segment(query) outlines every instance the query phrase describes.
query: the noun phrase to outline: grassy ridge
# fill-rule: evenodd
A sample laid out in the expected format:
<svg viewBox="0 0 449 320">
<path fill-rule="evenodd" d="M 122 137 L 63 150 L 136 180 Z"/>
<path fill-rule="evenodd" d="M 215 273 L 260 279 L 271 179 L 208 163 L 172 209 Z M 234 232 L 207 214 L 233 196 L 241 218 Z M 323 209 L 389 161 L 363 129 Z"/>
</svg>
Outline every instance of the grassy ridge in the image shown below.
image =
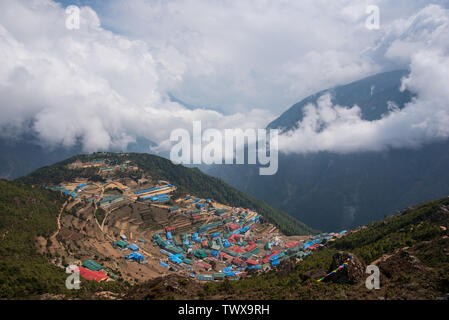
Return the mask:
<svg viewBox="0 0 449 320">
<path fill-rule="evenodd" d="M 423 203 L 412 209 L 405 210 L 402 214 L 391 216 L 379 222 L 375 222 L 355 233 L 336 241 L 334 245 L 336 249 L 343 250 L 351 250 L 355 253 L 367 263 L 369 263 L 385 254 L 392 252 L 397 248 L 410 247 L 419 242 L 430 241 L 444 235 L 446 232 L 440 226 L 448 227 L 449 217 L 449 213 L 442 212 L 441 206 L 449 206 L 449 198 L 441 199 Z"/>
</svg>

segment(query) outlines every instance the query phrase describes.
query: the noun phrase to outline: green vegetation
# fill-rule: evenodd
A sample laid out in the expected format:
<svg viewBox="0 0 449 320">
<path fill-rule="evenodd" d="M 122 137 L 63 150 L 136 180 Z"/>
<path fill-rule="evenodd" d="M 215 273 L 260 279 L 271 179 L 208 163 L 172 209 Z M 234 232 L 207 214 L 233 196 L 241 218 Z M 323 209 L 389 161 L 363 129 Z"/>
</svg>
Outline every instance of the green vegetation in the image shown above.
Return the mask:
<svg viewBox="0 0 449 320">
<path fill-rule="evenodd" d="M 18 298 L 31 297 L 48 292 L 59 292 L 63 289 L 66 277 L 63 270 L 49 264 L 48 260 L 36 251 L 36 239 L 39 235 L 48 239 L 56 227 L 56 218 L 59 211 L 66 198 L 60 193 L 44 190 L 40 188 L 33 188 L 19 183 L 0 180 L 0 240 L 0 298 Z"/>
<path fill-rule="evenodd" d="M 100 225 L 103 221 L 105 217 L 106 213 L 106 212 L 103 208 L 99 207 L 99 209 L 98 207 L 95 213 L 95 215 Z"/>
<path fill-rule="evenodd" d="M 447 226 L 449 218 L 449 214 L 440 211 L 438 208 L 449 205 L 449 197 L 444 199 L 427 202 L 420 205 L 413 209 L 405 211 L 402 215 L 400 214 L 389 217 L 379 222 L 372 223 L 361 230 L 335 242 L 334 247 L 340 250 L 352 251 L 360 257 L 365 263 L 369 263 L 387 253 L 393 252 L 396 248 L 409 247 L 419 242 L 432 240 L 446 233 L 440 226 Z"/>
<path fill-rule="evenodd" d="M 83 177 L 88 178 L 92 181 L 97 182 L 97 181 L 101 182 L 105 180 L 102 177 L 98 175 L 98 168 L 92 167 L 88 168 L 74 169 L 68 169 L 67 164 L 73 162 L 66 160 L 51 166 L 47 166 L 39 169 L 26 176 L 20 178 L 17 180 L 30 184 L 44 185 L 50 182 L 54 184 L 59 184 L 64 181 L 71 182 L 75 181 L 75 178 L 79 177 Z"/>
</svg>

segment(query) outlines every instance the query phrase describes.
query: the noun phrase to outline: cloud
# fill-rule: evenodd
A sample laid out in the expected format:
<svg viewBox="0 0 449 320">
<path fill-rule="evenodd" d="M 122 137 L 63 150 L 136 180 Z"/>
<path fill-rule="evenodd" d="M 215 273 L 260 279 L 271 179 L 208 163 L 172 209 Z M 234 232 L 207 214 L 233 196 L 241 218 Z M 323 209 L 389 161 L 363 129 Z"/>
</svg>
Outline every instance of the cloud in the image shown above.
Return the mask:
<svg viewBox="0 0 449 320">
<path fill-rule="evenodd" d="M 103 29 L 96 13 L 90 7 L 81 7 L 81 30 L 69 30 L 65 28 L 65 11 L 61 6 L 51 1 L 17 1 L 5 0 L 0 3 L 0 103 L 2 116 L 0 120 L 0 134 L 10 137 L 26 132 L 35 134 L 42 144 L 49 146 L 60 145 L 70 147 L 80 142 L 86 151 L 113 149 L 124 149 L 128 143 L 140 136 L 159 143 L 169 138 L 171 130 L 178 127 L 191 127 L 193 119 L 202 120 L 205 128 L 211 126 L 219 128 L 223 126 L 240 127 L 252 126 L 261 127 L 273 116 L 268 111 L 249 109 L 226 116 L 216 111 L 204 109 L 188 109 L 168 99 L 166 85 L 178 82 L 182 75 L 182 67 L 175 63 L 168 63 L 151 51 L 148 44 L 139 40 L 132 40 Z M 165 59 L 174 58 L 168 54 Z"/>
<path fill-rule="evenodd" d="M 277 115 L 293 104 L 311 94 L 333 86 L 351 82 L 381 71 L 387 63 L 389 69 L 403 65 L 398 62 L 394 63 L 381 57 L 369 54 L 368 49 L 376 44 L 393 25 L 407 19 L 428 4 L 428 0 L 407 1 L 373 0 L 368 4 L 378 5 L 381 13 L 381 31 L 370 31 L 365 28 L 367 3 L 362 1 L 338 0 L 269 1 L 251 0 L 242 1 L 178 0 L 168 1 L 134 0 L 132 4 L 119 0 L 112 0 L 101 6 L 101 16 L 104 24 L 129 37 L 147 42 L 169 65 L 177 62 L 182 70 L 182 80 L 168 88 L 174 95 L 189 104 L 204 106 L 226 113 L 231 113 L 250 107 L 267 109 Z M 448 3 L 444 0 L 434 0 L 435 3 Z"/>
<path fill-rule="evenodd" d="M 201 120 L 204 128 L 262 128 L 287 106 L 310 94 L 328 87 L 352 81 L 393 66 L 409 66 L 413 73 L 403 84 L 418 94 L 418 99 L 400 112 L 395 111 L 377 122 L 362 122 L 357 106 L 336 106 L 326 97 L 307 109 L 308 114 L 298 130 L 287 137 L 283 146 L 287 152 L 380 150 L 391 147 L 416 145 L 447 135 L 442 121 L 446 119 L 447 93 L 446 69 L 447 63 L 447 11 L 444 7 L 445 1 L 434 1 L 442 5 L 426 6 L 427 1 L 374 1 L 381 9 L 381 31 L 368 31 L 364 26 L 366 15 L 365 8 L 356 1 L 343 0 L 267 1 L 216 1 L 196 0 L 152 1 L 148 0 L 95 2 L 81 8 L 81 30 L 65 29 L 65 12 L 61 5 L 50 0 L 2 0 L 0 6 L 0 135 L 10 137 L 26 133 L 35 134 L 42 144 L 49 146 L 62 145 L 68 147 L 81 143 L 85 151 L 123 149 L 137 137 L 144 137 L 159 144 L 161 149 L 167 149 L 170 132 L 177 127 L 191 130 L 192 120 Z M 201 106 L 187 108 L 169 98 L 171 94 L 190 105 Z M 360 130 L 360 134 L 354 138 L 353 130 Z"/>
<path fill-rule="evenodd" d="M 145 41 L 169 64 L 176 62 L 182 69 L 182 80 L 169 88 L 180 99 L 194 105 L 207 106 L 226 113 L 231 113 L 250 107 L 267 109 L 274 113 L 278 113 L 301 98 L 324 88 L 363 77 L 379 71 L 379 65 L 360 54 L 377 36 L 364 28 L 364 19 L 356 22 L 348 19 L 341 10 L 350 2 L 346 0 L 331 1 L 319 0 L 291 1 L 211 1 L 207 0 L 165 1 L 136 0 L 130 5 L 122 1 L 110 1 L 103 9 L 102 16 L 105 24 L 130 37 Z M 366 16 L 363 6 L 362 16 Z"/>
<path fill-rule="evenodd" d="M 420 11 L 405 22 L 402 32 L 396 40 L 390 41 L 388 35 L 389 46 L 379 46 L 385 48 L 386 57 L 397 58 L 408 62 L 411 72 L 409 76 L 403 80 L 402 89 L 406 88 L 418 95 L 401 110 L 394 109 L 380 120 L 370 121 L 363 120 L 360 108 L 356 106 L 334 106 L 328 93 L 319 98 L 316 104 L 309 104 L 304 109 L 304 119 L 298 123 L 298 129 L 288 133 L 280 138 L 279 147 L 282 152 L 310 152 L 329 151 L 342 153 L 364 151 L 380 151 L 392 148 L 416 148 L 426 143 L 449 138 L 449 18 L 449 11 L 439 6 L 431 5 Z"/>
</svg>

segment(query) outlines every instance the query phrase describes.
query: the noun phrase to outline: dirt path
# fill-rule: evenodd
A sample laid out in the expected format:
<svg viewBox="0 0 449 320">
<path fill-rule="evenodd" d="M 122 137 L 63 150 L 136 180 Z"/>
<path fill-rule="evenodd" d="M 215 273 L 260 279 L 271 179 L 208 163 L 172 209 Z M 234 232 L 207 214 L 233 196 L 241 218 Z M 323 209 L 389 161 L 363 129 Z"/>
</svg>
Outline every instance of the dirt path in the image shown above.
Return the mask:
<svg viewBox="0 0 449 320">
<path fill-rule="evenodd" d="M 98 208 L 98 203 L 103 196 L 104 192 L 104 188 L 105 187 L 101 186 L 101 192 L 99 196 L 94 202 L 94 219 L 97 225 L 101 231 L 105 236 L 107 238 L 111 241 L 115 240 L 107 234 L 103 229 L 104 225 L 104 221 L 105 221 L 108 214 L 109 214 L 110 210 L 107 211 L 101 225 L 100 224 L 95 214 Z"/>
<path fill-rule="evenodd" d="M 205 223 L 201 226 L 203 226 L 207 225 L 209 222 L 214 216 L 213 214 L 209 214 L 209 216 Z"/>
<path fill-rule="evenodd" d="M 168 209 L 172 206 L 163 205 L 155 204 L 151 203 L 151 207 L 152 206 L 159 208 L 166 209 Z"/>
<path fill-rule="evenodd" d="M 143 254 L 148 256 L 152 258 L 153 258 L 152 254 L 149 253 L 149 252 L 142 248 L 140 248 L 140 250 L 142 253 Z"/>
<path fill-rule="evenodd" d="M 61 228 L 61 224 L 60 221 L 62 213 L 68 203 L 68 199 L 63 205 L 60 210 L 57 217 L 57 229 L 53 235 L 49 238 L 53 241 L 54 240 L 56 240 L 56 236 L 58 235 Z"/>
<path fill-rule="evenodd" d="M 101 229 L 103 232 L 105 222 L 110 214 L 114 211 L 120 208 L 121 207 L 116 207 L 110 210 L 107 210 L 107 211 L 101 225 Z"/>
</svg>

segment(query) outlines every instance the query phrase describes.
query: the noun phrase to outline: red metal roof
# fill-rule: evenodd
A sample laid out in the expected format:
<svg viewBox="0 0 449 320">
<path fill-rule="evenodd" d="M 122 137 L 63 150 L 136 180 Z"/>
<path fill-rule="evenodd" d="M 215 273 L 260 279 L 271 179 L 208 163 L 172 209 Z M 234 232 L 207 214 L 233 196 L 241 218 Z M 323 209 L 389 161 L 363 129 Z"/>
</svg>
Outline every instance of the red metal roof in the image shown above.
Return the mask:
<svg viewBox="0 0 449 320">
<path fill-rule="evenodd" d="M 232 258 L 230 255 L 223 252 L 220 252 L 220 257 L 222 257 L 226 259 L 227 260 L 231 260 Z"/>
<path fill-rule="evenodd" d="M 242 235 L 238 234 L 232 234 L 229 238 L 228 240 L 232 242 L 235 241 L 235 238 L 241 239 L 242 237 Z"/>
<path fill-rule="evenodd" d="M 215 261 L 218 259 L 214 257 L 207 257 L 205 258 L 204 259 L 204 260 L 209 261 Z"/>
<path fill-rule="evenodd" d="M 233 246 L 228 249 L 234 252 L 239 252 L 243 253 L 247 251 L 243 250 L 240 246 Z"/>
<path fill-rule="evenodd" d="M 237 257 L 234 257 L 232 261 L 233 263 L 240 264 L 244 262 L 243 260 Z"/>
<path fill-rule="evenodd" d="M 297 241 L 293 241 L 288 244 L 284 246 L 287 248 L 295 247 L 298 243 Z"/>
<path fill-rule="evenodd" d="M 257 247 L 256 244 L 252 244 L 244 249 L 248 252 L 253 250 Z"/>
<path fill-rule="evenodd" d="M 107 279 L 109 277 L 101 271 L 92 271 L 88 269 L 82 268 L 84 267 L 79 267 L 80 274 L 84 279 L 89 280 L 96 280 L 94 281 L 100 282 Z"/>
<path fill-rule="evenodd" d="M 194 264 L 198 266 L 199 267 L 205 268 L 206 269 L 210 269 L 211 267 L 211 265 L 207 263 L 203 263 L 198 261 L 194 261 Z"/>
<path fill-rule="evenodd" d="M 239 228 L 240 227 L 238 223 L 233 223 L 227 226 L 232 230 L 235 230 Z"/>
<path fill-rule="evenodd" d="M 280 254 L 276 251 L 273 252 L 269 255 L 263 260 L 263 263 L 268 263 L 270 258 L 275 255 L 276 255 Z"/>
</svg>

